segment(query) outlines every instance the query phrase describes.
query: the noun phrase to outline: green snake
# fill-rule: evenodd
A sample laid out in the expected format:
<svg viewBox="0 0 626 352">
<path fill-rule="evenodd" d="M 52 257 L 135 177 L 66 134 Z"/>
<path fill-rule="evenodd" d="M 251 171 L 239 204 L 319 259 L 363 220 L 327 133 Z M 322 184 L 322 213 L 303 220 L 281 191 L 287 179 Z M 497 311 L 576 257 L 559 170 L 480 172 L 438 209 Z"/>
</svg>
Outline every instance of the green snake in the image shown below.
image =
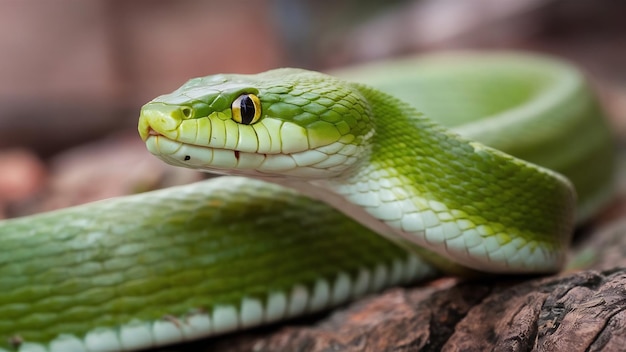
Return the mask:
<svg viewBox="0 0 626 352">
<path fill-rule="evenodd" d="M 169 164 L 229 175 L 190 185 L 108 200 L 0 223 L 0 351 L 51 352 L 134 350 L 210 336 L 323 310 L 385 287 L 411 282 L 443 270 L 501 273 L 545 273 L 557 271 L 563 266 L 573 226 L 595 214 L 611 197 L 613 156 L 610 134 L 597 102 L 580 71 L 554 58 L 508 53 L 435 55 L 370 65 L 337 73 L 346 79 L 299 69 L 278 69 L 254 75 L 217 75 L 192 79 L 170 94 L 158 97 L 141 108 L 138 130 L 149 151 Z"/>
</svg>

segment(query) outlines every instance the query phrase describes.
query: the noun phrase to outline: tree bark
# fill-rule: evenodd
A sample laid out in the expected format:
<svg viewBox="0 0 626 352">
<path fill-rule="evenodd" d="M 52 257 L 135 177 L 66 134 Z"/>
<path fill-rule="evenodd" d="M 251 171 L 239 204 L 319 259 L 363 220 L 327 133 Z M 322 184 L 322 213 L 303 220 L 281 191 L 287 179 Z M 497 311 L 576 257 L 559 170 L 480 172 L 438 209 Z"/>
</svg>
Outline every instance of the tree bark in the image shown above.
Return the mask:
<svg viewBox="0 0 626 352">
<path fill-rule="evenodd" d="M 184 345 L 167 351 L 256 351 L 448 351 L 626 351 L 626 258 L 623 254 L 626 250 L 626 220 L 592 236 L 592 240 L 580 246 L 587 248 L 576 255 L 593 262 L 587 270 L 571 271 L 548 277 L 490 277 L 479 281 L 444 278 L 420 286 L 391 289 L 377 296 L 370 296 L 327 315 L 256 330 Z"/>
</svg>

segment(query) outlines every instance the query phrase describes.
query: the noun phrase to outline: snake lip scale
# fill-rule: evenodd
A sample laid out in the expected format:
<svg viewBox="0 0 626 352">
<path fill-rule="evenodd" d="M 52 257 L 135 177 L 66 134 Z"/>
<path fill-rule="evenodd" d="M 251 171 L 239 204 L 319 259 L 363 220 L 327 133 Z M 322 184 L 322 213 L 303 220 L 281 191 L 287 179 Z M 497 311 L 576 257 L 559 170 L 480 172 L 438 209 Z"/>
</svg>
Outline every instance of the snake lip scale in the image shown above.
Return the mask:
<svg viewBox="0 0 626 352">
<path fill-rule="evenodd" d="M 521 53 L 450 53 L 360 66 L 328 75 L 300 69 L 277 69 L 254 75 L 221 74 L 191 79 L 174 92 L 157 97 L 142 108 L 137 129 L 149 152 L 171 165 L 230 175 L 188 185 L 102 201 L 0 223 L 0 352 L 63 352 L 132 351 L 211 336 L 324 310 L 387 287 L 432 277 L 440 272 L 460 274 L 487 272 L 500 274 L 547 273 L 562 269 L 573 227 L 599 211 L 612 197 L 614 158 L 610 132 L 598 102 L 579 70 L 558 59 Z"/>
<path fill-rule="evenodd" d="M 146 137 L 144 141 L 148 141 L 146 140 L 153 137 L 163 138 L 167 138 L 165 135 L 157 131 L 150 126 L 148 126 L 147 133 L 144 133 Z M 240 151 L 236 150 L 233 150 L 234 154 L 236 160 L 239 161 L 240 157 Z M 185 155 L 183 159 L 183 161 L 189 161 L 191 157 L 187 155 Z"/>
</svg>

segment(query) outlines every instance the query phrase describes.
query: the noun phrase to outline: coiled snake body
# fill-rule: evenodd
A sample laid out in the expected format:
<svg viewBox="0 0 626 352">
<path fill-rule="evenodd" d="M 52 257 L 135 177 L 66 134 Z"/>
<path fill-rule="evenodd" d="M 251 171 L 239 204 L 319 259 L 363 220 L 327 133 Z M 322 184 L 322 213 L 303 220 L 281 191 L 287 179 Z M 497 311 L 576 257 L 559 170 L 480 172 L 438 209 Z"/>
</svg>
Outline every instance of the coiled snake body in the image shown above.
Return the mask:
<svg viewBox="0 0 626 352">
<path fill-rule="evenodd" d="M 104 351 L 133 350 L 232 331 L 324 309 L 383 288 L 435 274 L 436 269 L 504 273 L 551 272 L 561 269 L 576 216 L 584 221 L 610 198 L 613 150 L 602 113 L 578 70 L 553 59 L 517 54 L 463 54 L 374 65 L 342 72 L 345 80 L 305 70 L 281 69 L 254 75 L 218 75 L 193 79 L 172 93 L 156 98 L 142 108 L 138 131 L 152 153 L 170 164 L 232 175 L 190 185 L 110 200 L 0 223 L 0 351 Z"/>
</svg>

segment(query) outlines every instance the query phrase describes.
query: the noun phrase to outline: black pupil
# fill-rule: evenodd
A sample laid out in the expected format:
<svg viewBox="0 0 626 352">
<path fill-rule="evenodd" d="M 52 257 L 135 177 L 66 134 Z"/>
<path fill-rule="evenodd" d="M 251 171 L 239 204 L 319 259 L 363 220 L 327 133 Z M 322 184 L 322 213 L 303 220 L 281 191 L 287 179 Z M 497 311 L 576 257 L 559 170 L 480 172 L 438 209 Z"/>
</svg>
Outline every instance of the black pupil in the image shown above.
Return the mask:
<svg viewBox="0 0 626 352">
<path fill-rule="evenodd" d="M 243 124 L 250 124 L 252 121 L 255 115 L 255 107 L 253 102 L 251 98 L 247 95 L 241 99 L 240 108 L 241 120 Z"/>
</svg>

